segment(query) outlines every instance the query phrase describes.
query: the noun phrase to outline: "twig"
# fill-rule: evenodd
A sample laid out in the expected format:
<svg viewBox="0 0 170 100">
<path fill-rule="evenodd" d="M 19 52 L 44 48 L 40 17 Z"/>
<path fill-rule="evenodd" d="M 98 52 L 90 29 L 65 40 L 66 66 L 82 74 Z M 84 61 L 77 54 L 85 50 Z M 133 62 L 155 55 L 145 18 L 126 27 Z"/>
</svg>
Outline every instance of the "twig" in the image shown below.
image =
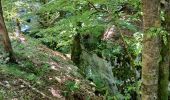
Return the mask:
<svg viewBox="0 0 170 100">
<path fill-rule="evenodd" d="M 52 100 L 52 98 L 48 96 L 34 87 L 32 86 L 27 82 L 21 79 L 18 80 L 21 81 L 23 83 L 27 86 L 34 91 L 38 93 L 44 97 L 48 98 L 48 99 Z"/>
<path fill-rule="evenodd" d="M 0 85 L 4 87 L 9 89 L 9 87 L 5 85 L 1 82 L 0 81 Z"/>
<path fill-rule="evenodd" d="M 104 12 L 111 13 L 107 10 L 101 9 L 99 9 L 91 2 L 87 0 L 87 1 L 92 8 L 93 8 L 98 12 Z"/>
</svg>

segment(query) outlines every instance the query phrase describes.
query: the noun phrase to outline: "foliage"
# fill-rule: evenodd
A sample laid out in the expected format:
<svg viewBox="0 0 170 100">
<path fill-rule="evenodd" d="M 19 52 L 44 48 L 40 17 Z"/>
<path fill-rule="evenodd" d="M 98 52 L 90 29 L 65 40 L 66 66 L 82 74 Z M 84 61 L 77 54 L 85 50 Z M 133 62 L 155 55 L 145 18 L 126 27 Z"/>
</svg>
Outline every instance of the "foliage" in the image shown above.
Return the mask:
<svg viewBox="0 0 170 100">
<path fill-rule="evenodd" d="M 167 44 L 167 38 L 169 33 L 162 27 L 156 28 L 158 27 L 151 27 L 148 31 L 149 34 L 148 35 L 149 38 L 158 37 L 159 37 L 159 36 L 163 38 L 163 41 L 166 46 Z"/>
<path fill-rule="evenodd" d="M 36 55 L 31 52 L 37 52 L 34 48 L 34 46 L 38 44 L 38 42 L 32 41 L 30 41 L 29 48 L 26 48 L 26 45 L 24 44 L 19 43 L 17 40 L 15 40 L 12 42 L 14 47 L 16 48 L 14 49 L 16 57 L 21 61 L 17 62 L 21 65 L 19 67 L 18 64 L 13 64 L 7 63 L 9 59 L 6 55 L 6 53 L 1 54 L 0 62 L 1 66 L 0 68 L 2 71 L 3 72 L 7 73 L 21 77 L 23 77 L 29 80 L 31 80 L 36 81 L 38 77 L 42 76 L 44 73 L 48 71 L 49 65 L 47 64 L 42 65 L 41 68 L 41 69 L 37 67 L 35 67 L 35 63 L 29 60 L 27 57 L 31 57 L 36 56 L 36 57 L 41 58 L 41 57 L 37 57 L 43 55 L 41 53 L 37 53 L 37 55 Z M 40 59 L 43 60 L 45 59 Z M 8 66 L 5 66 L 6 65 Z"/>
<path fill-rule="evenodd" d="M 65 84 L 67 89 L 66 90 L 71 93 L 72 92 L 74 92 L 80 88 L 79 84 L 80 85 L 81 84 L 75 81 L 67 81 L 69 82 L 65 82 L 67 83 Z"/>
<path fill-rule="evenodd" d="M 63 51 L 68 53 L 70 50 L 70 46 L 72 41 L 72 37 L 77 33 L 76 29 L 78 29 L 79 30 L 81 34 L 92 34 L 97 37 L 101 36 L 107 26 L 111 23 L 115 24 L 119 17 L 123 12 L 124 7 L 128 6 L 126 10 L 131 9 L 137 10 L 140 9 L 140 2 L 137 0 L 89 0 L 91 1 L 85 0 L 74 1 L 55 0 L 49 1 L 44 3 L 43 1 L 37 2 L 39 1 L 34 1 L 30 2 L 29 0 L 25 0 L 24 2 L 17 2 L 12 5 L 11 3 L 6 3 L 15 7 L 16 11 L 10 11 L 8 6 L 5 14 L 13 12 L 18 13 L 19 10 L 26 9 L 26 12 L 22 14 L 23 15 L 18 17 L 20 18 L 22 23 L 28 24 L 30 23 L 26 23 L 27 18 L 31 18 L 33 19 L 33 15 L 35 20 L 33 20 L 35 22 L 30 24 L 32 27 L 31 34 L 29 34 L 33 37 L 38 38 L 46 45 L 55 50 Z M 82 22 L 82 28 L 77 28 L 77 22 Z M 9 15 L 11 19 L 16 16 L 11 16 Z M 125 24 L 123 20 L 122 22 L 117 22 L 120 23 Z M 129 24 L 125 26 L 132 27 Z M 116 13 L 120 10 L 121 13 Z M 20 5 L 18 7 L 18 4 L 22 4 Z M 10 2 L 8 1 L 3 1 L 6 2 Z M 62 41 L 59 40 L 62 38 Z"/>
<path fill-rule="evenodd" d="M 47 72 L 49 71 L 49 64 L 44 62 L 49 61 L 48 60 L 48 55 L 44 54 L 38 50 L 33 48 L 38 47 L 40 42 L 45 45 L 54 50 L 60 51 L 63 53 L 70 53 L 73 38 L 77 33 L 81 33 L 81 45 L 84 51 L 87 51 L 90 55 L 89 59 L 92 59 L 93 54 L 103 61 L 108 62 L 110 70 L 113 74 L 107 76 L 108 73 L 102 73 L 103 69 L 106 70 L 107 68 L 99 68 L 101 73 L 97 70 L 96 66 L 101 62 L 95 64 L 93 60 L 81 65 L 80 72 L 87 79 L 93 82 L 95 86 L 96 95 L 104 95 L 106 99 L 113 99 L 118 100 L 123 99 L 127 100 L 135 96 L 135 93 L 140 94 L 139 88 L 140 86 L 141 57 L 141 51 L 142 47 L 141 44 L 143 35 L 141 32 L 141 28 L 137 22 L 141 23 L 141 5 L 140 0 L 49 0 L 45 1 L 41 0 L 25 0 L 21 1 L 13 0 L 3 0 L 4 6 L 5 19 L 9 30 L 14 32 L 15 28 L 15 18 L 19 19 L 21 24 L 21 28 L 25 25 L 30 26 L 30 31 L 27 33 L 29 34 L 23 33 L 37 39 L 38 41 L 31 40 L 27 46 L 17 41 L 13 41 L 13 45 L 16 54 L 19 59 L 20 66 L 16 70 L 14 65 L 8 69 L 2 68 L 2 69 L 11 74 L 20 76 L 25 78 L 29 80 L 36 80 Z M 117 33 L 120 37 L 117 41 L 107 40 L 102 40 L 103 33 L 112 25 L 115 25 L 117 28 Z M 67 87 L 67 91 L 72 92 L 79 90 L 80 86 L 74 81 L 69 81 L 65 86 Z M 112 85 L 115 85 L 118 89 L 114 95 L 110 94 L 108 80 L 104 77 L 114 78 Z M 165 37 L 166 33 L 163 29 L 153 28 L 150 30 L 153 35 L 160 33 Z M 0 54 L 0 63 L 5 64 L 8 59 L 5 54 Z M 136 74 L 137 79 L 135 79 L 134 72 L 135 71 L 130 68 L 134 65 L 131 65 L 132 62 L 128 55 L 131 55 L 136 71 L 135 76 Z M 53 57 L 50 58 L 56 62 L 60 62 L 60 59 Z M 38 61 L 34 61 L 30 60 L 30 57 L 35 58 L 39 58 Z M 126 32 L 133 34 L 130 36 L 127 35 Z M 90 37 L 90 39 L 85 39 L 86 35 Z M 163 39 L 166 45 L 166 38 Z M 44 60 L 43 64 L 36 62 L 43 62 Z M 41 65 L 41 68 L 36 67 Z M 125 34 L 122 30 L 126 31 Z M 85 56 L 83 59 L 87 59 Z M 31 20 L 30 22 L 27 20 Z"/>
</svg>

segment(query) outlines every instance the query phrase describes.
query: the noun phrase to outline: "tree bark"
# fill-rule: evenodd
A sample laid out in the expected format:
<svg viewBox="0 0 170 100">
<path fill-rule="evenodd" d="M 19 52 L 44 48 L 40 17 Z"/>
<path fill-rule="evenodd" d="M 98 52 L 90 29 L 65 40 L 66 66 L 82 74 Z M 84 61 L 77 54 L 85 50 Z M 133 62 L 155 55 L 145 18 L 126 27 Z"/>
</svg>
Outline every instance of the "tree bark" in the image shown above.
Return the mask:
<svg viewBox="0 0 170 100">
<path fill-rule="evenodd" d="M 18 18 L 16 18 L 16 37 L 19 37 L 20 36 L 22 32 L 21 31 L 21 27 L 20 22 Z"/>
<path fill-rule="evenodd" d="M 80 56 L 82 52 L 80 41 L 80 37 L 81 39 L 80 34 L 81 33 L 77 33 L 74 37 L 72 46 L 71 55 L 71 59 L 78 67 L 80 63 Z"/>
<path fill-rule="evenodd" d="M 162 49 L 161 53 L 162 57 L 162 60 L 160 64 L 159 73 L 159 93 L 158 91 L 159 95 L 159 100 L 168 100 L 168 89 L 169 77 L 169 73 L 170 57 L 170 35 L 169 37 L 170 32 L 170 0 L 167 0 L 167 3 L 165 5 L 165 23 L 163 23 L 163 25 L 168 33 L 169 33 L 167 36 L 166 34 L 167 39 L 167 43 L 166 46 L 163 42 L 162 45 Z"/>
<path fill-rule="evenodd" d="M 9 53 L 10 60 L 11 62 L 15 62 L 15 57 L 14 57 L 12 48 L 8 33 L 6 28 L 3 16 L 3 13 L 1 0 L 0 1 L 0 34 L 2 38 L 2 43 L 4 47 L 5 51 L 5 52 Z"/>
<path fill-rule="evenodd" d="M 72 46 L 71 51 L 71 60 L 78 66 L 79 66 L 81 59 L 80 61 L 80 56 L 82 52 L 81 43 L 81 35 L 79 31 L 80 28 L 81 30 L 82 26 L 82 22 L 77 22 L 77 27 L 76 31 L 77 33 L 74 37 Z"/>
<path fill-rule="evenodd" d="M 160 0 L 142 0 L 143 19 L 143 28 L 144 32 L 143 45 L 142 62 L 142 100 L 157 100 L 158 98 L 158 81 L 159 69 L 160 57 L 161 59 L 160 50 L 160 37 L 158 36 L 159 35 L 150 37 L 151 32 L 149 32 L 150 28 L 154 27 L 155 28 L 160 27 L 160 16 L 159 18 L 160 13 L 159 8 L 160 10 Z"/>
<path fill-rule="evenodd" d="M 160 63 L 159 72 L 159 83 L 158 90 L 159 90 L 158 92 L 159 100 L 168 100 L 168 90 L 169 76 L 169 61 L 170 59 L 169 60 L 170 55 L 169 57 L 170 53 L 168 45 L 169 47 L 170 43 L 167 43 L 167 45 L 164 44 L 162 40 L 162 48 L 161 52 L 162 60 Z"/>
</svg>

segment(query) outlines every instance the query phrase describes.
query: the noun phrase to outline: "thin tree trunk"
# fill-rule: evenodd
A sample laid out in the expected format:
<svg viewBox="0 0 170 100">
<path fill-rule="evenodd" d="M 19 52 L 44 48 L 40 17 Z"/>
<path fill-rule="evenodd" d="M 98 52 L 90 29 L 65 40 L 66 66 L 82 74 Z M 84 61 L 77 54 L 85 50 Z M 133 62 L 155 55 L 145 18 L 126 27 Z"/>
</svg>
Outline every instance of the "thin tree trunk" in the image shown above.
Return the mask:
<svg viewBox="0 0 170 100">
<path fill-rule="evenodd" d="M 168 34 L 167 36 L 167 42 L 166 46 L 163 42 L 162 45 L 162 49 L 161 53 L 162 57 L 162 62 L 159 64 L 161 64 L 159 70 L 159 100 L 168 100 L 168 89 L 169 77 L 169 73 L 170 57 L 170 38 Z M 165 4 L 165 22 L 163 26 L 165 27 L 167 32 L 170 34 L 170 0 L 168 0 L 167 4 Z"/>
<path fill-rule="evenodd" d="M 156 36 L 150 37 L 151 32 L 149 32 L 149 29 L 153 27 L 160 27 L 159 8 L 160 10 L 160 0 L 142 0 L 143 19 L 143 26 L 144 32 L 143 45 L 142 62 L 142 100 L 157 100 L 158 98 L 158 80 L 159 70 L 160 56 L 161 58 L 160 51 L 160 39 L 158 35 Z"/>
<path fill-rule="evenodd" d="M 169 50 L 169 46 L 168 48 L 169 44 L 168 42 L 166 46 L 163 42 L 162 40 L 162 48 L 161 52 L 162 60 L 160 63 L 159 72 L 159 88 L 158 86 L 159 91 L 158 92 L 159 96 L 159 100 L 168 100 L 168 90 L 169 76 L 169 59 L 170 61 L 169 56 L 170 58 L 169 53 L 170 55 Z"/>
<path fill-rule="evenodd" d="M 80 35 L 78 32 L 74 37 L 72 46 L 71 55 L 71 60 L 78 66 L 80 63 L 80 56 L 82 51 L 80 43 Z"/>
<path fill-rule="evenodd" d="M 10 60 L 11 62 L 15 62 L 15 58 L 14 57 L 12 48 L 8 34 L 5 24 L 3 16 L 3 12 L 2 7 L 1 0 L 0 1 L 0 34 L 2 37 L 2 43 L 6 52 L 9 53 Z"/>
<path fill-rule="evenodd" d="M 20 36 L 22 32 L 21 31 L 21 27 L 20 22 L 18 18 L 16 18 L 16 37 L 19 37 Z"/>
<path fill-rule="evenodd" d="M 82 29 L 82 23 L 81 22 L 77 22 L 77 27 L 79 28 L 76 29 L 77 33 L 74 37 L 73 40 L 73 42 L 71 50 L 71 59 L 78 67 L 80 63 L 80 56 L 82 52 L 81 43 L 81 36 L 79 30 L 81 27 Z"/>
</svg>

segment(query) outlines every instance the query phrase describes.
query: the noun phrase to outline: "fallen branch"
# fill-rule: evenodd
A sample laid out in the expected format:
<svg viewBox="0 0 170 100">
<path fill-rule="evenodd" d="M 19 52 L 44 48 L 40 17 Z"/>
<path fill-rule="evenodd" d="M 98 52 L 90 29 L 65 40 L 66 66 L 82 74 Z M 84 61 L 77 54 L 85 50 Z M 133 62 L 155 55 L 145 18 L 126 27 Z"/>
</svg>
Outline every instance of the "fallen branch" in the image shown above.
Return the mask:
<svg viewBox="0 0 170 100">
<path fill-rule="evenodd" d="M 20 81 L 25 85 L 29 87 L 31 89 L 44 97 L 48 98 L 48 99 L 52 100 L 52 98 L 48 96 L 44 93 L 40 91 L 34 87 L 32 86 L 27 82 L 21 79 L 18 80 Z"/>
<path fill-rule="evenodd" d="M 9 87 L 1 82 L 0 81 L 0 85 L 8 89 L 9 89 Z"/>
</svg>

